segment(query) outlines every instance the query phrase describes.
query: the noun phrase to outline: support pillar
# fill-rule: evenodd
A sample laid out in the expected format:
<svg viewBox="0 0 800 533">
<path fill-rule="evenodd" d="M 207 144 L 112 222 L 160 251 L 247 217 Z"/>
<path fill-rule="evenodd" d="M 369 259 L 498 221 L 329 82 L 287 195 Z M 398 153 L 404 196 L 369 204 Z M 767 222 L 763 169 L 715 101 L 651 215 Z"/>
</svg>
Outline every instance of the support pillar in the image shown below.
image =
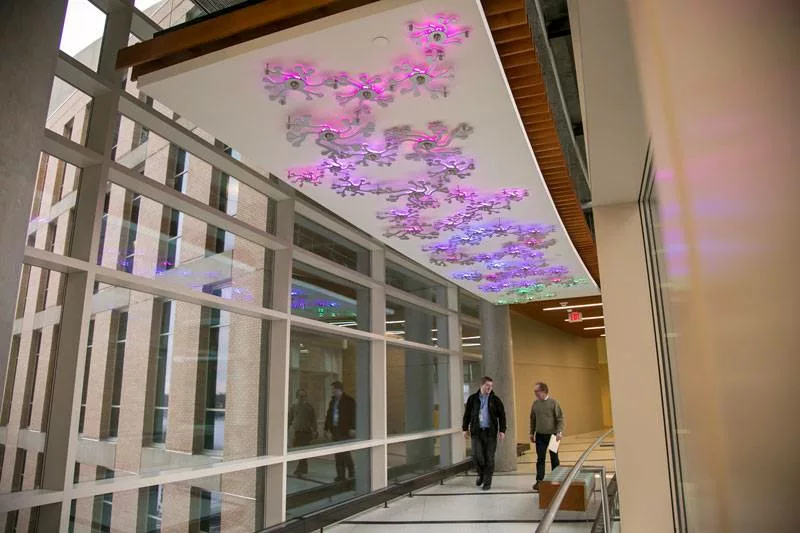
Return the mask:
<svg viewBox="0 0 800 533">
<path fill-rule="evenodd" d="M 626 530 L 665 533 L 673 530 L 669 472 L 665 438 L 665 425 L 661 399 L 660 375 L 654 334 L 648 277 L 639 205 L 634 202 L 610 206 L 595 206 L 594 213 L 600 267 L 603 274 L 603 306 L 605 319 L 607 353 L 616 448 L 616 463 L 622 523 Z"/>
<path fill-rule="evenodd" d="M 0 122 L 0 211 L 3 215 L 3 222 L 0 226 L 0 248 L 4 251 L 0 257 L 0 298 L 5 302 L 16 302 L 20 273 L 22 266 L 30 209 L 34 192 L 37 166 L 44 135 L 44 128 L 54 76 L 58 45 L 66 9 L 67 0 L 31 0 L 23 2 L 3 2 L 0 6 L 0 49 L 14 52 L 4 54 L 0 62 L 0 114 L 4 119 Z M 2 305 L 0 309 L 0 383 L 4 383 L 14 319 L 16 310 L 14 305 Z"/>
<path fill-rule="evenodd" d="M 515 396 L 513 374 L 513 357 L 510 318 L 510 311 L 508 306 L 497 306 L 482 300 L 480 311 L 482 326 L 482 332 L 484 372 L 494 380 L 494 391 L 504 403 L 507 422 L 506 440 L 498 442 L 496 458 L 496 471 L 515 471 L 517 466 L 516 443 L 515 414 Z"/>
</svg>

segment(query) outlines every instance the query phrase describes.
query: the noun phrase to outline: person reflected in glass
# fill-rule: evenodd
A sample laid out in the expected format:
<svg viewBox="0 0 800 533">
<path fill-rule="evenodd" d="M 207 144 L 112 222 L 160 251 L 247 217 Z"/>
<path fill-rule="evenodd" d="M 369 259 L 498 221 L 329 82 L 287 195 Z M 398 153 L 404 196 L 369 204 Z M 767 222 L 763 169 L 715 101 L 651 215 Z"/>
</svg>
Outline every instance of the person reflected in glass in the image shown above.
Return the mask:
<svg viewBox="0 0 800 533">
<path fill-rule="evenodd" d="M 356 406 L 355 400 L 344 392 L 342 382 L 337 381 L 332 384 L 333 394 L 327 412 L 324 430 L 330 434 L 333 441 L 341 441 L 355 438 Z M 336 475 L 335 482 L 346 480 L 345 474 L 352 479 L 355 475 L 355 469 L 353 460 L 350 452 L 335 453 Z"/>
<path fill-rule="evenodd" d="M 493 379 L 485 375 L 481 380 L 481 387 L 467 399 L 462 424 L 462 428 L 465 438 L 472 438 L 472 453 L 478 475 L 476 485 L 487 491 L 491 489 L 495 460 L 495 454 L 498 440 L 504 440 L 507 427 L 506 416 L 503 403 L 493 391 Z"/>
<path fill-rule="evenodd" d="M 289 426 L 294 428 L 293 447 L 301 447 L 310 445 L 317 436 L 317 420 L 315 411 L 313 407 L 308 401 L 307 392 L 303 389 L 299 389 L 296 393 L 296 403 L 291 406 L 289 413 Z M 300 459 L 293 474 L 298 477 L 302 477 L 308 474 L 308 461 L 305 459 Z"/>
</svg>

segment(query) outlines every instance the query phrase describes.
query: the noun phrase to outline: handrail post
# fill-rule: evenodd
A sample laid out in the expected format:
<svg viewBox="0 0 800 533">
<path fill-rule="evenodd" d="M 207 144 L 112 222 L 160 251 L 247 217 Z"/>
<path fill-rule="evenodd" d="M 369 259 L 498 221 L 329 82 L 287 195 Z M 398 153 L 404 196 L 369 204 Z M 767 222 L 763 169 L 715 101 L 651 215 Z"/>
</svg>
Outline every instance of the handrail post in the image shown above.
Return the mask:
<svg viewBox="0 0 800 533">
<path fill-rule="evenodd" d="M 600 490 L 602 499 L 601 504 L 604 528 L 604 533 L 611 533 L 612 519 L 608 488 L 606 481 L 607 470 L 605 466 L 600 466 L 598 467 L 583 467 L 581 470 L 585 472 L 601 474 L 601 481 Z"/>
<path fill-rule="evenodd" d="M 583 453 L 571 469 L 554 497 L 536 529 L 536 533 L 548 533 L 553 523 L 555 516 L 559 509 L 569 487 L 579 471 L 583 468 L 583 464 L 593 450 L 614 431 L 610 429 L 603 434 L 588 448 Z M 604 501 L 604 511 L 608 507 L 607 488 L 605 485 L 605 474 L 603 474 L 603 490 L 602 486 L 600 491 L 605 490 Z M 610 518 L 603 523 L 610 524 Z M 606 533 L 611 533 L 608 528 Z M 608 513 L 609 518 L 611 513 Z"/>
</svg>

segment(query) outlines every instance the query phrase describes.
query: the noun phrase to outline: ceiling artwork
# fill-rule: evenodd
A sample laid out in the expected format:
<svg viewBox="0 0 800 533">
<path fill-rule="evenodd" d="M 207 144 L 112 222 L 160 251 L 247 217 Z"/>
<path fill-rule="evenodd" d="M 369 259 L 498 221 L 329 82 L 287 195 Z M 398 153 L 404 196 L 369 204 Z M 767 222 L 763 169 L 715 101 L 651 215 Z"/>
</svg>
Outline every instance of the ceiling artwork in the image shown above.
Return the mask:
<svg viewBox="0 0 800 533">
<path fill-rule="evenodd" d="M 262 158 L 266 169 L 314 199 L 406 255 L 490 301 L 502 304 L 593 294 L 598 292 L 561 224 L 522 129 L 478 4 L 450 1 L 467 12 L 429 10 L 425 8 L 449 2 L 410 2 L 414 9 L 392 9 L 374 14 L 376 26 L 363 19 L 356 31 L 348 21 L 308 34 L 338 44 L 337 35 L 352 38 L 368 25 L 381 30 L 361 56 L 369 57 L 364 68 L 353 67 L 359 62 L 335 45 L 311 61 L 308 47 L 291 46 L 292 38 L 166 78 L 156 73 L 142 78 L 142 88 L 230 143 L 248 158 L 257 152 L 235 138 L 248 128 L 214 127 L 214 112 L 183 109 L 173 93 L 175 78 L 187 83 L 199 70 L 212 69 L 206 76 L 222 76 L 219 64 L 238 60 L 250 68 L 260 55 L 261 69 L 244 82 L 259 86 L 262 112 L 269 120 L 259 122 L 278 157 Z M 491 100 L 485 99 L 486 86 L 474 91 L 476 67 L 480 76 L 493 78 L 491 86 L 505 85 Z M 486 62 L 487 44 L 491 53 L 494 64 Z"/>
</svg>

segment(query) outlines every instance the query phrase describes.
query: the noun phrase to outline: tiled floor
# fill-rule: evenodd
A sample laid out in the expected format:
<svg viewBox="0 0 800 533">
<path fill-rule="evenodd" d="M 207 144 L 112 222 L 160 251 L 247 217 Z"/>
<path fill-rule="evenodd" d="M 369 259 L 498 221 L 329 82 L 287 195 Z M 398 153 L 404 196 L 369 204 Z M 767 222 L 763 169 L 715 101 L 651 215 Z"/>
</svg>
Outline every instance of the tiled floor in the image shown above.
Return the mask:
<svg viewBox="0 0 800 533">
<path fill-rule="evenodd" d="M 530 491 L 535 478 L 535 453 L 528 452 L 519 459 L 518 471 L 507 474 L 496 474 L 491 491 L 485 492 L 474 486 L 475 476 L 460 476 L 446 480 L 443 485 L 429 487 L 409 497 L 390 502 L 388 508 L 374 509 L 325 530 L 337 533 L 351 533 L 382 532 L 388 533 L 453 532 L 532 533 L 544 512 L 538 508 L 538 495 Z M 588 513 L 560 512 L 551 531 L 555 533 L 589 533 L 601 501 L 597 491 L 590 501 Z M 572 465 L 594 439 L 591 434 L 565 439 L 560 450 L 562 465 Z M 605 466 L 612 473 L 614 469 L 614 448 L 607 446 L 596 450 L 585 464 Z"/>
</svg>

